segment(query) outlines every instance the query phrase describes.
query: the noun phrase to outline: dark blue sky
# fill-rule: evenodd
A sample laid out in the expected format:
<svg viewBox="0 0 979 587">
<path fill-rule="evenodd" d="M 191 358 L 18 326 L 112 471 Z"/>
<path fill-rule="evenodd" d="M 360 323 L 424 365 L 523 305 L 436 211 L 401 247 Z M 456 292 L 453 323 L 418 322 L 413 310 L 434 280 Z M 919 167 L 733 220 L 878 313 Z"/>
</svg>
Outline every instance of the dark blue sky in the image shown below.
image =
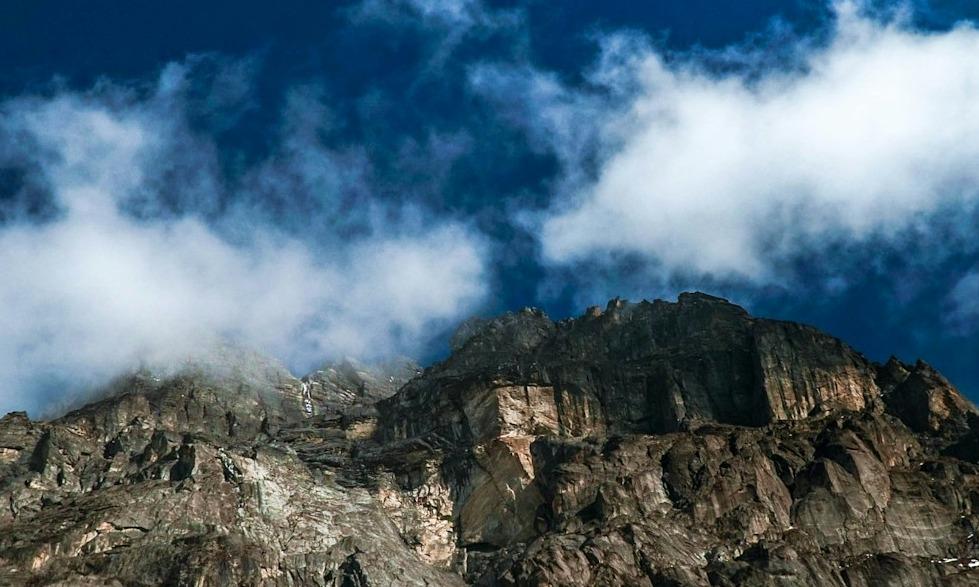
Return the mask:
<svg viewBox="0 0 979 587">
<path fill-rule="evenodd" d="M 893 353 L 906 360 L 924 357 L 974 398 L 979 400 L 979 336 L 972 320 L 951 321 L 948 294 L 979 261 L 975 247 L 963 246 L 935 255 L 928 250 L 941 238 L 851 242 L 799 253 L 786 260 L 792 283 L 763 283 L 698 274 L 646 281 L 648 258 L 628 255 L 555 267 L 541 260 L 541 243 L 515 209 L 531 213 L 548 209 L 561 194 L 562 155 L 538 144 L 510 109 L 472 92 L 472 69 L 479 64 L 511 65 L 544 71 L 571 90 L 591 87 L 588 73 L 598 57 L 598 38 L 624 29 L 644 36 L 666 60 L 699 55 L 706 68 L 752 67 L 738 60 L 749 48 L 770 60 L 764 67 L 790 67 L 801 37 L 818 46 L 834 19 L 829 6 L 814 2 L 769 0 L 719 1 L 490 2 L 470 14 L 476 23 L 423 15 L 412 2 L 183 2 L 64 2 L 13 0 L 0 9 L 0 99 L 87 91 L 103 82 L 150 94 L 167 63 L 193 63 L 185 105 L 191 132 L 212 140 L 222 176 L 234 178 L 274 156 L 280 144 L 282 116 L 296 87 L 309 88 L 329 107 L 329 123 L 315 130 L 323 145 L 365 162 L 369 170 L 356 186 L 342 187 L 334 219 L 372 200 L 419 205 L 438 217 L 465 223 L 492 243 L 488 297 L 476 308 L 483 315 L 536 304 L 556 318 L 580 313 L 584 302 L 598 303 L 603 296 L 674 296 L 679 290 L 698 286 L 746 305 L 753 313 L 814 324 L 845 340 L 878 361 Z M 0 171 L 0 219 L 42 224 L 58 213 L 43 189 L 25 190 L 24 169 L 10 164 Z M 919 30 L 944 31 L 957 22 L 979 16 L 979 6 L 970 1 L 918 2 L 912 19 Z M 165 196 L 152 214 L 199 214 L 218 223 L 239 194 L 226 188 L 202 210 L 184 196 Z M 271 196 L 262 206 L 268 220 L 290 231 L 316 195 Z M 308 229 L 302 237 L 315 245 L 361 229 L 336 219 Z M 227 70 L 236 68 L 245 83 L 241 91 L 227 91 Z M 945 229 L 938 223 L 927 228 L 931 236 Z M 444 337 L 426 352 L 437 356 Z M 736 56 L 723 48 L 739 46 Z M 475 2 L 457 2 L 474 10 Z"/>
</svg>

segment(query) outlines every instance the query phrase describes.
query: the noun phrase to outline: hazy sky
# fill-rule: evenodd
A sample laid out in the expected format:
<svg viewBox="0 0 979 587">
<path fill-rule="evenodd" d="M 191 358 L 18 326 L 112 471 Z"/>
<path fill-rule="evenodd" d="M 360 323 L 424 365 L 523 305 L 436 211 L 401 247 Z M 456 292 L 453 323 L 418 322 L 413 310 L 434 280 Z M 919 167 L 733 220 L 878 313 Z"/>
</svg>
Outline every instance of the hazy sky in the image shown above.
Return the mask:
<svg viewBox="0 0 979 587">
<path fill-rule="evenodd" d="M 261 3 L 237 2 L 13 2 L 0 9 L 0 293 L 0 409 L 41 411 L 137 365 L 177 360 L 228 339 L 277 357 L 299 374 L 329 357 L 377 358 L 401 352 L 430 362 L 446 352 L 446 335 L 460 319 L 536 305 L 561 318 L 613 297 L 673 299 L 682 290 L 699 289 L 727 297 L 757 314 L 812 323 L 848 341 L 874 360 L 925 358 L 976 399 L 979 395 L 979 65 L 979 7 L 970 2 L 711 2 L 396 0 Z"/>
</svg>

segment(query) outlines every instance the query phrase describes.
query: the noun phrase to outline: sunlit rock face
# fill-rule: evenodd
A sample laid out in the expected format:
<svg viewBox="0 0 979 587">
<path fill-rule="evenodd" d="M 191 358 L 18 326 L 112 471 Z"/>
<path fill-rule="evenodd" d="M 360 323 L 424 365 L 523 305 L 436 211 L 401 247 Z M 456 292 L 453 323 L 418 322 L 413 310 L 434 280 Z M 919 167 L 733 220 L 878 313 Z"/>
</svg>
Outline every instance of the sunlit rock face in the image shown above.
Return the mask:
<svg viewBox="0 0 979 587">
<path fill-rule="evenodd" d="M 500 434 L 553 434 L 564 436 L 661 433 L 681 430 L 699 422 L 757 426 L 784 420 L 799 420 L 838 410 L 860 411 L 877 405 L 880 395 L 872 364 L 840 341 L 803 325 L 752 318 L 742 308 L 703 294 L 683 294 L 676 304 L 660 301 L 631 304 L 614 299 L 603 312 L 594 308 L 580 318 L 555 324 L 537 311 L 527 310 L 470 328 L 470 337 L 453 356 L 408 385 L 396 398 L 379 404 L 385 425 L 382 430 L 393 439 L 437 430 L 453 438 L 483 439 Z M 441 414 L 440 418 L 419 418 L 422 413 Z"/>
<path fill-rule="evenodd" d="M 350 360 L 325 365 L 301 379 L 257 355 L 227 351 L 218 360 L 164 376 L 142 373 L 117 381 L 103 399 L 52 421 L 33 421 L 15 412 L 0 422 L 0 584 L 353 585 L 967 585 L 978 583 L 979 415 L 948 381 L 926 364 L 872 363 L 839 340 L 804 325 L 753 318 L 734 304 L 703 294 L 683 294 L 677 302 L 613 302 L 557 323 L 535 309 L 467 323 L 458 331 L 450 358 L 423 371 L 404 359 L 370 367 Z"/>
</svg>

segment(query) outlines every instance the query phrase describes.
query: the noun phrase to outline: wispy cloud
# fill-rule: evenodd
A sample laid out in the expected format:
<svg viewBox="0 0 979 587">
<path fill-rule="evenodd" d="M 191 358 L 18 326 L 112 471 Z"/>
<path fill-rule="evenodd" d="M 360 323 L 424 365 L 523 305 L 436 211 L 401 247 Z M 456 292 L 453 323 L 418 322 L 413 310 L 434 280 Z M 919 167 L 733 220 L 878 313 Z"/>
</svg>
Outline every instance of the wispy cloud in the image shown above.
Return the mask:
<svg viewBox="0 0 979 587">
<path fill-rule="evenodd" d="M 467 41 L 480 41 L 503 35 L 507 38 L 504 44 L 513 52 L 522 53 L 527 42 L 525 16 L 522 8 L 495 8 L 480 0 L 363 0 L 348 11 L 351 21 L 357 24 L 383 24 L 398 30 L 414 31 L 421 34 L 429 51 L 415 81 L 439 81 L 457 50 Z"/>
<path fill-rule="evenodd" d="M 214 144 L 187 124 L 186 90 L 191 70 L 171 65 L 148 92 L 104 82 L 86 93 L 61 91 L 46 97 L 23 97 L 0 104 L 4 166 L 24 170 L 25 181 L 50 200 L 55 212 L 47 219 L 23 218 L 0 226 L 0 409 L 40 409 L 140 363 L 168 363 L 199 352 L 220 340 L 230 340 L 274 355 L 301 370 L 334 355 L 373 357 L 416 350 L 437 330 L 467 314 L 485 295 L 485 247 L 479 234 L 463 225 L 436 219 L 423 209 L 385 204 L 373 198 L 360 170 L 368 164 L 354 152 L 329 150 L 314 131 L 325 116 L 310 93 L 301 91 L 283 115 L 282 137 L 272 157 L 232 177 L 220 171 Z"/>
<path fill-rule="evenodd" d="M 368 20 L 400 25 L 411 23 L 421 26 L 455 31 L 459 33 L 467 33 L 477 30 L 490 30 L 515 24 L 520 20 L 519 11 L 511 10 L 493 10 L 480 0 L 364 0 L 351 11 L 351 16 L 356 20 L 363 21 Z"/>
<path fill-rule="evenodd" d="M 547 211 L 531 218 L 532 230 L 539 235 L 544 263 L 559 269 L 582 263 L 613 263 L 625 258 L 642 267 L 644 275 L 661 283 L 680 277 L 764 285 L 789 281 L 799 258 L 825 254 L 834 247 L 896 247 L 909 239 L 936 238 L 935 247 L 969 246 L 965 239 L 943 242 L 930 227 L 938 220 L 956 226 L 959 235 L 971 230 L 979 197 L 979 61 L 979 31 L 965 24 L 941 33 L 913 30 L 905 17 L 883 21 L 865 14 L 854 3 L 836 3 L 836 25 L 825 40 L 800 39 L 789 63 L 778 67 L 747 54 L 738 56 L 739 66 L 718 71 L 702 53 L 666 55 L 638 34 L 607 34 L 600 58 L 587 74 L 584 86 L 568 87 L 552 74 L 526 66 L 484 65 L 474 70 L 473 88 L 500 103 L 510 103 L 534 141 L 544 142 L 561 160 L 565 174 Z"/>
</svg>

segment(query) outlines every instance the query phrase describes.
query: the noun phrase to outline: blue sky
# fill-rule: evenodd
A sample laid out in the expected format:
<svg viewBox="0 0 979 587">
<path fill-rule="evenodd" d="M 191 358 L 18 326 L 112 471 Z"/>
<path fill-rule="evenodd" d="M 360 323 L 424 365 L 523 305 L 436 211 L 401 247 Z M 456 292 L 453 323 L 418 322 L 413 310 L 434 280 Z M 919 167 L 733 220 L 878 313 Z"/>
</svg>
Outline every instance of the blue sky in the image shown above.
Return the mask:
<svg viewBox="0 0 979 587">
<path fill-rule="evenodd" d="M 445 353 L 447 332 L 461 319 L 535 305 L 561 318 L 613 297 L 672 299 L 682 290 L 700 289 L 728 297 L 762 315 L 812 323 L 846 340 L 875 360 L 925 358 L 976 399 L 979 394 L 979 247 L 975 243 L 979 181 L 979 66 L 972 64 L 979 37 L 972 24 L 979 12 L 970 2 L 540 2 L 456 0 L 363 0 L 356 2 L 219 2 L 125 3 L 11 2 L 0 10 L 0 287 L 0 409 L 42 410 L 137 364 L 171 363 L 227 338 L 274 355 L 299 374 L 329 356 L 379 357 L 402 352 L 430 361 Z"/>
</svg>

